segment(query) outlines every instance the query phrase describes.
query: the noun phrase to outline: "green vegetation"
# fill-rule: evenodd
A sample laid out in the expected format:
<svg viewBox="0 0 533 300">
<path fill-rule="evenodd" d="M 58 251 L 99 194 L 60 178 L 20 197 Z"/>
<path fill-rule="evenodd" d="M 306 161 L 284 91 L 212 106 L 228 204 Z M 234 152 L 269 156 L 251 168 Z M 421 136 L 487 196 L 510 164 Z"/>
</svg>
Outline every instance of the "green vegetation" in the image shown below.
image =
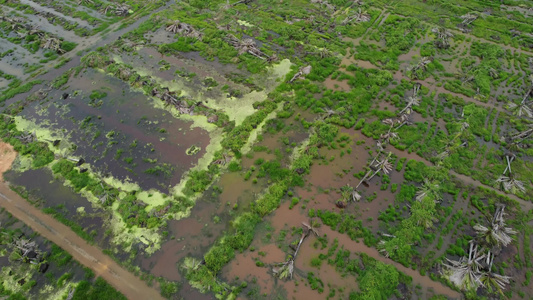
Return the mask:
<svg viewBox="0 0 533 300">
<path fill-rule="evenodd" d="M 104 280 L 99 276 L 94 282 L 90 282 L 85 280 L 80 281 L 77 286 L 72 299 L 76 299 L 83 300 L 88 299 L 92 300 L 109 299 L 109 300 L 113 299 L 128 299 L 112 287 Z"/>
<path fill-rule="evenodd" d="M 531 297 L 531 211 L 533 167 L 532 91 L 531 80 L 533 19 L 529 18 L 529 1 L 468 1 L 464 0 L 346 1 L 197 0 L 145 3 L 129 0 L 111 6 L 101 0 L 81 1 L 76 5 L 35 0 L 60 14 L 43 14 L 45 20 L 81 36 L 77 44 L 59 38 L 56 49 L 51 34 L 26 26 L 27 17 L 39 12 L 17 0 L 0 0 L 0 5 L 8 7 L 0 23 L 0 37 L 10 46 L 0 56 L 27 80 L 1 72 L 2 103 L 9 103 L 0 122 L 0 136 L 21 154 L 15 165 L 21 172 L 46 166 L 61 181 L 90 202 L 93 210 L 85 212 L 87 205 L 75 208 L 79 214 L 72 218 L 73 204 L 53 205 L 43 200 L 44 209 L 90 242 L 99 243 L 136 273 L 160 259 L 150 255 L 163 244 L 175 239 L 190 251 L 178 256 L 160 255 L 177 266 L 192 287 L 220 298 L 294 298 L 310 293 L 329 299 L 443 298 L 423 286 L 416 286 L 378 254 L 416 271 L 417 282 L 441 281 L 449 297 L 460 290 L 459 298 Z M 46 139 L 40 134 L 18 131 L 12 117 L 18 114 L 29 122 L 61 132 L 64 141 Z M 450 275 L 472 254 L 480 260 L 474 273 L 483 281 L 482 291 L 474 291 L 481 284 Z M 255 278 L 255 268 L 271 267 L 277 279 L 272 295 L 260 295 L 268 284 Z M 106 289 L 87 277 L 77 298 L 101 298 Z M 88 232 L 76 222 L 95 216 L 106 218 L 102 241 L 96 231 Z M 163 297 L 175 298 L 180 285 L 160 277 L 157 282 Z M 363 243 L 377 261 L 362 253 L 353 253 L 340 243 Z M 293 260 L 310 246 L 314 252 L 303 271 Z M 273 252 L 272 243 L 288 256 L 285 262 L 269 266 Z M 58 288 L 77 278 L 72 271 L 49 281 Z M 69 257 L 62 261 L 59 250 L 52 248 L 49 260 L 61 266 L 70 264 Z M 337 275 L 358 281 L 353 289 L 329 280 Z M 19 285 L 23 296 L 40 284 L 30 278 Z M 244 278 L 234 264 L 246 261 L 251 268 Z M 77 50 L 82 62 L 70 61 L 62 52 Z M 29 194 L 32 182 L 17 191 Z M 517 253 L 501 251 L 510 243 Z M 329 234 L 346 236 L 331 242 Z M 504 274 L 519 274 L 510 282 Z M 93 39 L 103 46 L 92 50 Z M 2 253 L 17 261 L 17 254 Z M 81 155 L 91 162 L 76 161 Z M 152 284 L 153 275 L 143 274 Z M 187 235 L 189 229 L 202 233 Z M 188 226 L 195 220 L 201 227 Z"/>
</svg>

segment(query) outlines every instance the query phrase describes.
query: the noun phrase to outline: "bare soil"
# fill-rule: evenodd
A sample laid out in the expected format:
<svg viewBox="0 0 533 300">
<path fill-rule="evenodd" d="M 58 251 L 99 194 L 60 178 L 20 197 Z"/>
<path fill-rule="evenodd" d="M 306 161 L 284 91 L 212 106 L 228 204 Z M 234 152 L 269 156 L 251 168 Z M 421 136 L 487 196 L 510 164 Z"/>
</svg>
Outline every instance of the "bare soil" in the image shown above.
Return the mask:
<svg viewBox="0 0 533 300">
<path fill-rule="evenodd" d="M 3 181 L 3 173 L 10 169 L 11 166 L 17 155 L 12 146 L 6 143 L 2 142 L 0 142 L 0 181 Z"/>
</svg>

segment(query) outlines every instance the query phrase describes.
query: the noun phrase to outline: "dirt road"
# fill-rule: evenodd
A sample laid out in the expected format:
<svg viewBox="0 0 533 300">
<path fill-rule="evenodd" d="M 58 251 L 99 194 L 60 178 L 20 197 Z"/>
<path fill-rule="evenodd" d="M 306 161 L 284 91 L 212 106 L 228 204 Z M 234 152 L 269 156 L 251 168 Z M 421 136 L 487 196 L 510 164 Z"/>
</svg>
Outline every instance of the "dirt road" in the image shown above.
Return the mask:
<svg viewBox="0 0 533 300">
<path fill-rule="evenodd" d="M 40 235 L 56 244 L 73 256 L 77 261 L 93 270 L 96 276 L 100 276 L 122 293 L 129 299 L 149 300 L 158 299 L 163 299 L 158 292 L 154 288 L 150 287 L 143 281 L 122 267 L 105 254 L 97 247 L 89 244 L 75 233 L 68 227 L 31 205 L 24 199 L 10 189 L 9 186 L 0 178 L 0 207 L 4 208 L 15 217 L 22 221 Z M 0 142 L 0 176 L 5 170 L 9 169 L 17 154 L 10 145 Z"/>
<path fill-rule="evenodd" d="M 96 276 L 100 276 L 122 293 L 129 299 L 140 299 L 144 300 L 163 299 L 158 292 L 154 288 L 150 287 L 143 281 L 126 270 L 117 263 L 107 256 L 98 248 L 89 244 L 73 232 L 70 228 L 32 206 L 24 199 L 14 192 L 4 182 L 0 182 L 0 207 L 4 208 L 15 217 L 23 222 L 37 232 L 42 236 L 56 244 L 73 256 L 77 261 L 93 270 Z"/>
</svg>

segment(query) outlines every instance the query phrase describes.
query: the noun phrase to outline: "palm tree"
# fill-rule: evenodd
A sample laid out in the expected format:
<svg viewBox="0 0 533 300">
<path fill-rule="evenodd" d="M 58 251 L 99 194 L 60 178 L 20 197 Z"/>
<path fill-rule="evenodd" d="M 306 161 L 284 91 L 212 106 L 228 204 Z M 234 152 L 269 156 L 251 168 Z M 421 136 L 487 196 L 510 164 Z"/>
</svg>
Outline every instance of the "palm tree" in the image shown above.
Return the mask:
<svg viewBox="0 0 533 300">
<path fill-rule="evenodd" d="M 380 240 L 377 245 L 378 251 L 379 252 L 383 254 L 388 259 L 393 251 L 398 249 L 398 246 L 396 245 L 392 246 L 391 250 L 389 246 L 387 243 L 388 242 L 384 240 Z"/>
<path fill-rule="evenodd" d="M 438 202 L 442 200 L 440 184 L 436 181 L 431 181 L 426 178 L 424 178 L 424 182 L 423 184 L 416 193 L 416 200 L 421 201 L 422 201 L 423 198 L 428 197 L 432 199 L 433 201 Z"/>
<path fill-rule="evenodd" d="M 427 229 L 432 227 L 433 223 L 437 221 L 437 219 L 434 215 L 434 211 L 435 204 L 434 199 L 428 198 L 430 197 L 426 197 L 417 202 L 415 202 L 411 208 L 412 220 L 416 220 L 416 226 L 422 226 Z"/>
<path fill-rule="evenodd" d="M 187 271 L 196 271 L 202 263 L 202 262 L 194 258 L 188 257 L 186 257 L 182 266 L 182 268 L 186 270 Z"/>
</svg>

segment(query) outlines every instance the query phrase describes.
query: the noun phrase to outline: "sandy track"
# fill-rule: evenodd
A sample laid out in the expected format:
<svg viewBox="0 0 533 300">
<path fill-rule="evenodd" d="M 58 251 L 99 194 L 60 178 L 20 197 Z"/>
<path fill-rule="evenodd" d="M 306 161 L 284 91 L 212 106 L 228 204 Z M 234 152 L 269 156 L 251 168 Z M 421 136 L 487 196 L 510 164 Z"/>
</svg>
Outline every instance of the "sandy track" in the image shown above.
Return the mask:
<svg viewBox="0 0 533 300">
<path fill-rule="evenodd" d="M 31 205 L 24 199 L 10 189 L 8 185 L 2 181 L 0 184 L 0 207 L 4 208 L 15 217 L 23 222 L 45 238 L 56 244 L 73 256 L 78 261 L 83 265 L 93 270 L 96 276 L 100 276 L 122 293 L 129 299 L 149 300 L 156 299 L 163 299 L 158 292 L 154 288 L 150 287 L 143 281 L 122 267 L 116 262 L 106 255 L 97 247 L 89 244 L 75 233 L 68 227 Z M 11 164 L 16 156 L 16 154 L 10 145 L 0 142 L 0 174 L 10 168 Z"/>
</svg>

